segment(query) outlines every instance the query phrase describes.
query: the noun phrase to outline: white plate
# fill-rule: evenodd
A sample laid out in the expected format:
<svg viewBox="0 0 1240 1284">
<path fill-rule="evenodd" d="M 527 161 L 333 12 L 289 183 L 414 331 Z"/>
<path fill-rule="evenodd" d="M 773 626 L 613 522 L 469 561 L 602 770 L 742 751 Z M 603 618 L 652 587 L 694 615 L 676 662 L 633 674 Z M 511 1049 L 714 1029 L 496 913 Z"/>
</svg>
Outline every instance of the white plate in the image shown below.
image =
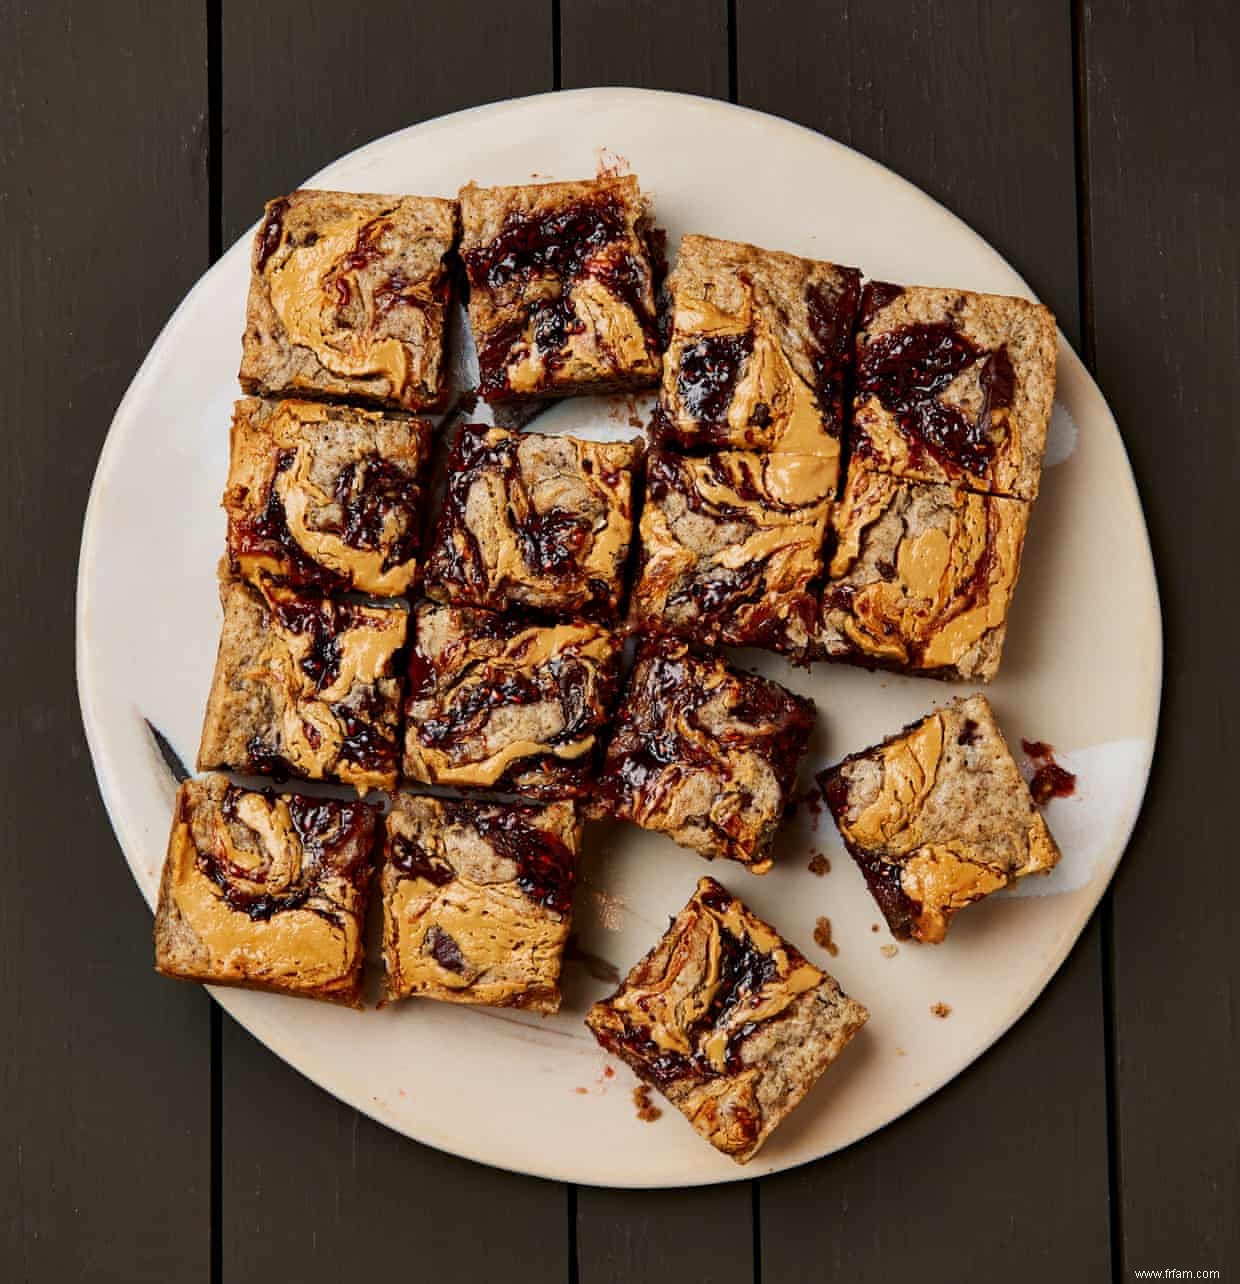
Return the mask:
<svg viewBox="0 0 1240 1284">
<path fill-rule="evenodd" d="M 1162 671 L 1157 591 L 1141 507 L 1115 421 L 1076 355 L 1060 341 L 1059 384 L 1043 490 L 1031 527 L 1001 676 L 988 690 L 1008 738 L 1048 740 L 1079 780 L 1076 797 L 1052 802 L 1047 816 L 1065 852 L 1056 872 L 963 913 L 944 947 L 902 945 L 893 959 L 879 951 L 891 938 L 829 821 L 803 811 L 781 840 L 782 862 L 764 879 L 730 866 L 710 868 L 872 1009 L 872 1020 L 845 1056 L 745 1170 L 716 1154 L 671 1109 L 654 1125 L 636 1119 L 628 1069 L 610 1064 L 581 1025 L 588 1003 L 611 987 L 578 963 L 568 965 L 564 1009 L 554 1018 L 415 1001 L 360 1015 L 326 1005 L 231 990 L 215 997 L 260 1040 L 330 1092 L 412 1138 L 467 1157 L 532 1174 L 601 1185 L 676 1186 L 765 1174 L 831 1153 L 896 1118 L 958 1074 L 1024 1012 L 1064 959 L 1112 876 L 1138 812 L 1151 759 Z M 215 577 L 225 529 L 220 507 L 248 272 L 248 233 L 194 287 L 158 339 L 117 412 L 98 467 L 84 528 L 78 592 L 78 681 L 89 743 L 115 832 L 146 899 L 154 900 L 174 788 L 144 719 L 161 729 L 184 761 L 193 762 L 220 626 Z M 606 89 L 541 96 L 462 112 L 384 138 L 328 166 L 310 185 L 356 190 L 451 195 L 470 178 L 495 184 L 593 175 L 600 161 L 629 161 L 675 243 L 689 229 L 857 265 L 876 278 L 1028 295 L 1022 279 L 970 229 L 912 186 L 866 158 L 803 128 L 727 104 L 653 92 Z M 691 853 L 628 825 L 590 825 L 576 920 L 583 949 L 625 970 L 650 946 L 708 866 Z M 771 657 L 753 657 L 765 671 L 818 702 L 819 725 L 803 775 L 871 743 L 957 692 L 938 683 L 821 665 L 809 675 Z M 560 405 L 538 424 L 627 433 L 628 404 L 584 399 Z M 817 916 L 830 916 L 840 954 L 829 959 L 811 938 Z M 825 850 L 834 868 L 822 879 L 806 870 L 811 849 Z M 947 1020 L 930 1014 L 938 1002 L 952 1007 Z"/>
</svg>

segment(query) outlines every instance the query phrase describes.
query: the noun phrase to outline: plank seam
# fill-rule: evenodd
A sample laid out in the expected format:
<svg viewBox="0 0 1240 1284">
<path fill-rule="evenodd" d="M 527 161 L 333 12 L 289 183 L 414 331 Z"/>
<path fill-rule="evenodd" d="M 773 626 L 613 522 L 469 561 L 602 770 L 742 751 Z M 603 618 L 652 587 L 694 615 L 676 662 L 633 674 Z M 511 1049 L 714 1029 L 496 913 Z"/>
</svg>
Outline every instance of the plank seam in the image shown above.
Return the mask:
<svg viewBox="0 0 1240 1284">
<path fill-rule="evenodd" d="M 207 63 L 207 124 L 208 255 L 213 265 L 223 253 L 222 114 L 222 0 L 205 0 Z M 212 1284 L 223 1284 L 223 1250 L 222 1163 L 223 1139 L 222 1116 L 223 1077 L 222 1056 L 222 1012 L 214 1000 L 210 1000 L 209 1119 L 209 1278 Z"/>
<path fill-rule="evenodd" d="M 739 102 L 738 61 L 737 4 L 737 0 L 727 0 L 727 47 L 728 69 L 728 96 L 731 103 Z"/>
<path fill-rule="evenodd" d="M 558 91 L 563 88 L 562 67 L 562 23 L 561 0 L 551 0 L 552 54 L 552 71 L 553 89 Z"/>
<path fill-rule="evenodd" d="M 578 1220 L 578 1188 L 572 1184 L 566 1184 L 567 1245 L 568 1255 L 568 1284 L 579 1284 Z"/>
<path fill-rule="evenodd" d="M 1088 98 L 1085 0 L 1070 0 L 1075 166 L 1076 170 L 1078 302 L 1083 363 L 1093 373 L 1096 365 L 1095 323 L 1091 251 L 1091 199 L 1089 170 Z M 1113 1284 L 1120 1284 L 1124 1276 L 1124 1233 L 1120 1170 L 1120 1135 L 1119 1126 L 1113 892 L 1108 889 L 1099 911 L 1103 1024 L 1104 1084 L 1106 1121 L 1110 1272 Z"/>
</svg>

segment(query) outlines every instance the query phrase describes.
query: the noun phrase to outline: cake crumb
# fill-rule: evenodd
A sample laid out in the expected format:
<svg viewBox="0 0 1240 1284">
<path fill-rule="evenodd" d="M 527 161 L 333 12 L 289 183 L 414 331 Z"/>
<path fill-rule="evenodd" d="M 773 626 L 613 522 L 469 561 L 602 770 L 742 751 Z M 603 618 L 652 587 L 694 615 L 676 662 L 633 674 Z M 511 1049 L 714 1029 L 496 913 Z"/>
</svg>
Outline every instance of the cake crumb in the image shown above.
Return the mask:
<svg viewBox="0 0 1240 1284">
<path fill-rule="evenodd" d="M 585 1087 L 581 1086 L 577 1086 L 574 1090 L 575 1093 L 579 1095 L 588 1095 L 589 1090 Z"/>
<path fill-rule="evenodd" d="M 897 1047 L 895 1050 L 897 1056 L 904 1057 L 906 1054 L 905 1050 L 901 1047 Z"/>
<path fill-rule="evenodd" d="M 603 1073 L 603 1077 L 609 1079 L 615 1076 L 615 1072 L 612 1066 L 608 1065 L 604 1067 Z"/>
<path fill-rule="evenodd" d="M 655 1122 L 661 1117 L 662 1111 L 651 1102 L 650 1097 L 651 1088 L 647 1085 L 643 1084 L 633 1089 L 633 1100 L 639 1120 L 649 1123 Z"/>
<path fill-rule="evenodd" d="M 949 1004 L 942 1002 L 937 1002 L 931 1005 L 930 1010 L 933 1015 L 941 1019 L 945 1019 L 951 1015 L 952 1009 Z"/>
<path fill-rule="evenodd" d="M 814 941 L 830 955 L 834 958 L 839 952 L 838 946 L 833 942 L 831 922 L 827 917 L 818 917 L 813 935 Z"/>
<path fill-rule="evenodd" d="M 831 863 L 828 857 L 824 853 L 816 852 L 809 861 L 807 867 L 811 873 L 819 877 L 824 876 L 830 872 L 831 868 Z"/>
<path fill-rule="evenodd" d="M 880 951 L 883 956 L 888 959 L 893 958 L 898 954 L 898 946 L 891 943 L 881 945 Z"/>
<path fill-rule="evenodd" d="M 872 923 L 871 930 L 873 933 L 877 933 L 880 929 L 879 924 L 877 923 Z"/>
</svg>

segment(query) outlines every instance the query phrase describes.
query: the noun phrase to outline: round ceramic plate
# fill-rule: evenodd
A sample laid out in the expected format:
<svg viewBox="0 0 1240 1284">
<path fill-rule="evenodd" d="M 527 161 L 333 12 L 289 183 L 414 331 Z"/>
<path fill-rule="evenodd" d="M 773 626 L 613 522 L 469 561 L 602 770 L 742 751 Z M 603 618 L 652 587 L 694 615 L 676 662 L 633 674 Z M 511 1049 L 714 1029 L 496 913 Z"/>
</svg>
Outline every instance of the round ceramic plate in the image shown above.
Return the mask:
<svg viewBox="0 0 1240 1284">
<path fill-rule="evenodd" d="M 1157 591 L 1141 508 L 1114 418 L 1077 357 L 1063 341 L 1043 489 L 1031 524 L 1000 677 L 987 689 L 1009 742 L 1047 740 L 1079 781 L 1074 797 L 1051 802 L 1047 815 L 1065 856 L 1056 871 L 967 910 L 941 948 L 903 944 L 897 950 L 829 819 L 803 807 L 781 836 L 777 867 L 766 877 L 702 860 L 664 838 L 619 823 L 588 825 L 575 915 L 579 954 L 566 965 L 564 1008 L 554 1017 L 414 1001 L 359 1013 L 299 1000 L 224 989 L 215 997 L 258 1038 L 330 1092 L 412 1138 L 494 1166 L 600 1185 L 677 1186 L 765 1174 L 829 1154 L 893 1120 L 957 1075 L 1024 1012 L 1063 961 L 1114 872 L 1139 809 L 1153 748 L 1162 669 Z M 249 266 L 249 233 L 198 282 L 164 329 L 117 412 L 97 470 L 83 534 L 78 596 L 78 678 L 87 735 L 110 818 L 144 896 L 155 899 L 175 784 L 150 726 L 192 764 L 215 656 L 220 619 L 215 575 L 224 540 L 222 495 Z M 881 279 L 1028 295 L 1022 279 L 971 230 L 914 187 L 865 158 L 802 127 L 714 101 L 635 90 L 588 90 L 497 104 L 426 123 L 375 142 L 327 167 L 307 185 L 363 191 L 452 195 L 468 180 L 499 184 L 592 176 L 601 166 L 632 167 L 675 245 L 690 230 L 854 265 Z M 707 868 L 868 1006 L 873 1016 L 861 1035 L 745 1170 L 715 1152 L 670 1108 L 652 1125 L 636 1118 L 630 1072 L 601 1053 L 582 1024 L 586 1009 L 653 944 Z M 772 657 L 742 652 L 740 659 L 817 701 L 819 724 L 801 777 L 892 732 L 958 692 L 939 683 L 822 664 L 807 673 Z M 629 436 L 643 400 L 581 398 L 544 413 L 538 429 Z M 839 954 L 830 958 L 813 940 L 817 917 L 830 917 Z M 832 862 L 826 877 L 806 867 L 819 850 Z"/>
</svg>

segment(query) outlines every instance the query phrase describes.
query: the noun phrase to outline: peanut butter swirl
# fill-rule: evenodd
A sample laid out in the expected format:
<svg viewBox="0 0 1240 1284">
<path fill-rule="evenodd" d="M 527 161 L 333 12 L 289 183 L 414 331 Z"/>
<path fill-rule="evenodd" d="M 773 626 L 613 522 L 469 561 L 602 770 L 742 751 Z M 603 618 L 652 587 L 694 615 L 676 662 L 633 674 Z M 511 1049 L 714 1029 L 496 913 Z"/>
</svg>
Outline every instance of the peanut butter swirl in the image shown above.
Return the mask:
<svg viewBox="0 0 1240 1284">
<path fill-rule="evenodd" d="M 916 669 L 957 671 L 960 676 L 990 678 L 997 669 L 1006 616 L 1019 571 L 1029 510 L 1022 501 L 971 493 L 955 488 L 907 482 L 854 464 L 833 522 L 837 541 L 824 598 L 825 643 L 830 654 L 854 652 L 885 664 Z"/>
<path fill-rule="evenodd" d="M 749 1159 L 867 1019 L 866 1009 L 843 994 L 835 982 L 713 880 L 705 877 L 657 946 L 639 962 L 614 995 L 592 1006 L 586 1022 L 604 1048 L 623 1059 L 668 1098 L 712 1144 L 741 1163 Z"/>
<path fill-rule="evenodd" d="M 602 797 L 612 813 L 669 836 L 709 858 L 722 857 L 740 860 L 755 873 L 767 872 L 773 863 L 770 847 L 812 725 L 812 706 L 774 683 L 758 677 L 734 673 L 719 659 L 696 657 L 684 643 L 669 639 L 647 641 L 639 654 L 606 759 L 601 784 Z"/>
<path fill-rule="evenodd" d="M 429 453 L 431 430 L 423 421 L 306 401 L 267 402 L 244 398 L 235 408 L 229 482 L 223 502 L 229 516 L 229 557 L 234 572 L 253 582 L 265 577 L 328 591 L 353 590 L 389 597 L 406 591 L 416 574 L 422 499 L 420 475 Z"/>
<path fill-rule="evenodd" d="M 601 626 L 585 621 L 541 625 L 518 617 L 424 603 L 416 612 L 417 641 L 410 658 L 410 688 L 404 762 L 406 775 L 422 782 L 488 788 L 509 787 L 534 798 L 575 797 L 585 790 L 591 777 L 598 737 L 614 699 L 619 640 Z"/>
<path fill-rule="evenodd" d="M 985 697 L 976 696 L 935 713 L 875 749 L 848 760 L 826 778 L 826 795 L 844 840 L 866 874 L 870 886 L 897 934 L 933 943 L 944 940 L 950 919 L 957 911 L 1024 876 L 1053 868 L 1060 853 L 1005 747 Z"/>
<path fill-rule="evenodd" d="M 592 612 L 613 617 L 618 609 L 632 532 L 632 477 L 641 456 L 641 441 L 602 443 L 466 424 L 457 436 L 449 469 L 448 487 L 427 571 L 426 592 L 435 599 L 501 610 L 514 605 L 562 613 Z"/>
<path fill-rule="evenodd" d="M 813 630 L 818 597 L 813 589 L 824 573 L 822 550 L 834 489 L 834 464 L 818 455 L 787 453 L 720 452 L 698 460 L 656 449 L 649 458 L 647 502 L 640 521 L 642 560 L 630 610 L 646 631 L 668 630 L 736 645 L 762 645 L 799 654 L 807 647 Z"/>
<path fill-rule="evenodd" d="M 375 814 L 362 804 L 240 790 L 220 775 L 185 782 L 180 791 L 168 853 L 157 921 L 157 961 L 161 970 L 193 979 L 285 989 L 354 1001 L 361 966 L 361 930 L 370 870 L 369 850 Z"/>
<path fill-rule="evenodd" d="M 475 804 L 401 795 L 388 818 L 384 878 L 384 935 L 389 994 L 394 998 L 416 995 L 453 1001 L 554 1011 L 559 1007 L 558 976 L 568 935 L 580 826 L 571 803 L 554 803 L 546 807 Z"/>
</svg>

